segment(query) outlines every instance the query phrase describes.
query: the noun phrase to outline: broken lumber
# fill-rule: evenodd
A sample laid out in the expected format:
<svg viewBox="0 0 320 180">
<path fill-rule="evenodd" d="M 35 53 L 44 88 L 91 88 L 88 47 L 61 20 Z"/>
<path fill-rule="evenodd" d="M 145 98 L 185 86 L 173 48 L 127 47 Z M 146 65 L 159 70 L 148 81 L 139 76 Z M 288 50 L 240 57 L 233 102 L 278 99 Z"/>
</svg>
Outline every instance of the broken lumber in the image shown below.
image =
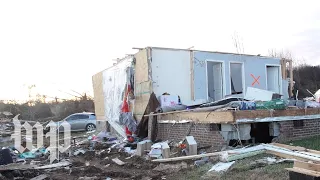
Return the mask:
<svg viewBox="0 0 320 180">
<path fill-rule="evenodd" d="M 276 143 L 270 143 L 271 145 L 283 148 L 289 149 L 295 151 L 306 151 L 307 149 L 303 147 L 299 146 L 292 146 L 284 144 Z"/>
<path fill-rule="evenodd" d="M 15 170 L 23 170 L 34 169 L 38 167 L 35 165 L 22 164 L 12 163 L 13 164 L 4 165 L 0 165 L 0 171 Z"/>
<path fill-rule="evenodd" d="M 123 166 L 125 163 L 119 159 L 118 158 L 114 158 L 113 160 L 112 158 L 112 161 L 120 166 Z"/>
<path fill-rule="evenodd" d="M 264 146 L 268 153 L 279 156 L 280 157 L 291 159 L 294 159 L 304 161 L 309 161 L 309 160 L 320 163 L 320 158 L 316 156 L 318 155 L 312 156 L 314 155 L 305 154 L 298 152 L 293 151 L 289 149 L 283 148 L 278 147 L 273 145 L 267 144 L 262 145 Z"/>
<path fill-rule="evenodd" d="M 289 176 L 290 180 L 301 179 L 319 180 L 320 178 L 320 173 L 318 172 L 313 171 L 300 168 L 293 167 L 295 168 L 287 168 L 285 169 L 289 171 Z"/>
<path fill-rule="evenodd" d="M 319 172 L 320 174 L 320 164 L 316 164 L 311 162 L 307 162 L 295 161 L 294 163 L 294 167 L 301 168 L 309 170 Z"/>
<path fill-rule="evenodd" d="M 61 162 L 48 165 L 38 167 L 35 169 L 48 169 L 62 167 L 69 166 L 71 163 L 67 161 L 63 161 L 65 162 Z"/>
<path fill-rule="evenodd" d="M 169 162 L 182 160 L 195 159 L 199 159 L 203 157 L 218 156 L 222 154 L 224 152 L 216 152 L 212 153 L 202 154 L 197 155 L 187 156 L 177 157 L 171 158 L 161 159 L 157 159 L 151 161 L 153 162 Z"/>
<path fill-rule="evenodd" d="M 41 175 L 35 177 L 29 180 L 43 180 L 47 178 L 49 176 L 45 174 Z"/>
<path fill-rule="evenodd" d="M 309 149 L 308 149 L 304 147 L 298 146 L 293 146 L 284 144 L 276 143 L 271 143 L 271 145 L 272 145 L 288 149 L 295 151 L 300 151 L 309 153 L 316 154 L 320 155 L 320 151 Z"/>
</svg>

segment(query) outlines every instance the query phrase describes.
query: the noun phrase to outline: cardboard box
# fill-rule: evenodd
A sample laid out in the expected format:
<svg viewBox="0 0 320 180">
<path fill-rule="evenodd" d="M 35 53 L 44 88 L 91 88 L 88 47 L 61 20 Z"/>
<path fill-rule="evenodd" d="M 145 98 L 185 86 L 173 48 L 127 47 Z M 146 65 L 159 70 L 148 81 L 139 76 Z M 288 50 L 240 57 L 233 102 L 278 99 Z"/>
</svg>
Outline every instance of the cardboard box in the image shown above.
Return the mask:
<svg viewBox="0 0 320 180">
<path fill-rule="evenodd" d="M 174 106 L 179 104 L 179 99 L 177 95 L 161 95 L 159 98 L 161 106 L 161 107 L 168 106 Z"/>
</svg>

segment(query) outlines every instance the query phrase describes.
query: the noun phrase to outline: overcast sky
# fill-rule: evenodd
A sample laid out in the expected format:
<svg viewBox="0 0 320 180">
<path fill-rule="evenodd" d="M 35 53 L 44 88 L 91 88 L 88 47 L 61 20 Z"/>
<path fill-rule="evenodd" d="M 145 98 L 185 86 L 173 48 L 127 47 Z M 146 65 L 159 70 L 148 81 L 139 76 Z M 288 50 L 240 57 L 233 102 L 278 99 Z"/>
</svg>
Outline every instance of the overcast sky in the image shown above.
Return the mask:
<svg viewBox="0 0 320 180">
<path fill-rule="evenodd" d="M 176 0 L 146 1 L 104 1 L 99 0 L 91 1 L 74 0 L 36 1 L 0 1 L 0 78 L 1 82 L 0 99 L 26 99 L 28 92 L 26 86 L 36 84 L 37 92 L 51 96 L 67 97 L 71 89 L 80 92 L 92 92 L 91 76 L 113 64 L 111 60 L 135 52 L 132 47 L 158 46 L 165 47 L 188 48 L 193 46 L 197 49 L 230 52 L 236 52 L 232 38 L 236 33 L 241 42 L 245 53 L 267 55 L 270 49 L 289 51 L 297 58 L 304 58 L 309 64 L 316 65 L 320 64 L 320 2 L 314 1 L 273 1 L 248 1 L 244 0 L 224 1 L 180 1 Z"/>
</svg>

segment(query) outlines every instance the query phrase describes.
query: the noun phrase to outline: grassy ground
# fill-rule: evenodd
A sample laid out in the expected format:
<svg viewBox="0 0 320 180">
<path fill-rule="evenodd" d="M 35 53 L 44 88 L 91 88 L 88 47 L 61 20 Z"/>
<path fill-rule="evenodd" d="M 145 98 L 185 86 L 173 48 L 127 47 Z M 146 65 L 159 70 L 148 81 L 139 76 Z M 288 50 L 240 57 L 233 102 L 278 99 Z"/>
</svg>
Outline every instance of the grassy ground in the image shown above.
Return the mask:
<svg viewBox="0 0 320 180">
<path fill-rule="evenodd" d="M 301 140 L 294 141 L 287 143 L 287 144 L 295 146 L 300 146 L 310 149 L 316 150 L 320 150 L 320 136 L 315 136 L 313 137 Z"/>
<path fill-rule="evenodd" d="M 256 156 L 236 161 L 236 163 L 225 173 L 221 175 L 211 173 L 207 173 L 210 168 L 218 161 L 213 162 L 191 170 L 186 170 L 167 178 L 168 179 L 186 180 L 209 179 L 234 180 L 283 180 L 289 178 L 288 171 L 284 168 L 289 168 L 293 166 L 293 163 L 283 163 L 271 165 L 266 165 L 257 163 L 253 163 L 257 160 L 266 157 L 273 157 L 272 155 L 266 154 L 262 154 Z M 309 149 L 320 150 L 320 136 L 315 136 L 317 137 L 313 137 L 301 140 L 289 142 L 286 144 L 305 147 Z"/>
</svg>

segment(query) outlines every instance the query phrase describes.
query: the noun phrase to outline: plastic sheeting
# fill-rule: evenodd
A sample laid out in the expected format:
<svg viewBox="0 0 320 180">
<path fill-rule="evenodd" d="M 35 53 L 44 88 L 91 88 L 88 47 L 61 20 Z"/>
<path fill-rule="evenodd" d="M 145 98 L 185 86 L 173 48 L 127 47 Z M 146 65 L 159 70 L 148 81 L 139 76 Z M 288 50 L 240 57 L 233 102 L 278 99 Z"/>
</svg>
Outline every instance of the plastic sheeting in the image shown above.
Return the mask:
<svg viewBox="0 0 320 180">
<path fill-rule="evenodd" d="M 120 124 L 123 125 L 128 126 L 126 127 L 130 130 L 128 131 L 135 132 L 136 132 L 137 126 L 137 124 L 134 118 L 133 119 L 133 115 L 132 112 L 121 112 L 119 119 Z"/>
<path fill-rule="evenodd" d="M 117 64 L 108 69 L 103 72 L 103 87 L 105 107 L 105 116 L 110 124 L 121 136 L 125 137 L 126 135 L 125 136 L 124 126 L 119 124 L 119 119 L 120 115 L 121 107 L 123 100 L 125 89 L 127 84 L 130 80 L 130 78 L 128 78 L 128 73 L 132 72 L 131 69 L 133 58 L 132 56 L 128 56 L 122 60 Z"/>
</svg>

